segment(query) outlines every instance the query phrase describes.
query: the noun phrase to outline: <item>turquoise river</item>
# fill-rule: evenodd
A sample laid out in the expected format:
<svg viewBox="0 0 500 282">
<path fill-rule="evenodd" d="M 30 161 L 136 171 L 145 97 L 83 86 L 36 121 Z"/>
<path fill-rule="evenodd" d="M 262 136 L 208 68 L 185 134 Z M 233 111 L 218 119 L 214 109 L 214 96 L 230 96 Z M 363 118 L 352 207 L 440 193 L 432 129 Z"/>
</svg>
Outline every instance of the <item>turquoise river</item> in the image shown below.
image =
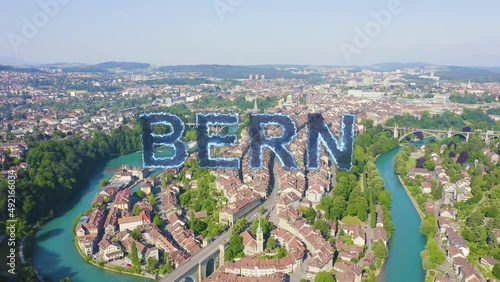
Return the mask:
<svg viewBox="0 0 500 282">
<path fill-rule="evenodd" d="M 94 195 L 98 190 L 98 184 L 101 179 L 109 179 L 122 164 L 129 164 L 133 166 L 140 166 L 142 161 L 140 152 L 119 157 L 102 164 L 91 178 L 86 188 L 79 193 L 73 200 L 68 202 L 65 209 L 61 211 L 50 221 L 39 230 L 34 238 L 33 255 L 33 263 L 37 270 L 50 278 L 50 281 L 57 281 L 69 275 L 75 282 L 101 282 L 126 281 L 135 282 L 152 280 L 103 270 L 86 262 L 78 253 L 73 242 L 73 236 L 71 228 L 74 218 L 83 212 L 89 207 Z M 395 174 L 393 166 L 394 158 L 399 149 L 396 149 L 379 157 L 376 164 L 385 181 L 386 187 L 392 194 L 392 217 L 396 227 L 396 231 L 389 245 L 389 254 L 384 271 L 376 281 L 399 282 L 424 282 L 424 274 L 421 265 L 420 253 L 423 249 L 425 244 L 424 238 L 418 233 L 420 219 L 405 191 Z"/>
<path fill-rule="evenodd" d="M 422 263 L 420 253 L 425 247 L 425 238 L 418 232 L 421 220 L 417 212 L 395 172 L 394 165 L 394 158 L 401 148 L 397 148 L 379 157 L 376 162 L 376 166 L 385 182 L 385 186 L 391 193 L 392 198 L 391 209 L 392 221 L 394 222 L 396 230 L 392 238 L 389 243 L 389 253 L 384 270 L 381 275 L 377 278 L 376 282 L 423 282 L 425 279 L 425 274 L 422 268 Z"/>
</svg>

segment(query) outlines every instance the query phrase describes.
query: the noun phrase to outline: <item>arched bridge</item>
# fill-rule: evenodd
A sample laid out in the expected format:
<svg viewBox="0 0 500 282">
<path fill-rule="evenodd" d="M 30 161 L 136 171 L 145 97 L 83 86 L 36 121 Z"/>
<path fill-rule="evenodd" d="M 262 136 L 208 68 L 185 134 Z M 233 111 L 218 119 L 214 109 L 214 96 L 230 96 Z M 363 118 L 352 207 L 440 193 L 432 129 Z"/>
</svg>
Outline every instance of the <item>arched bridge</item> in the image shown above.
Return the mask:
<svg viewBox="0 0 500 282">
<path fill-rule="evenodd" d="M 180 282 L 184 281 L 189 282 L 200 282 L 224 264 L 224 253 L 230 238 L 230 229 L 220 235 L 197 253 L 192 256 L 187 262 L 171 272 L 171 273 L 158 281 L 162 282 Z M 248 211 L 247 218 L 252 218 L 260 214 L 261 207 L 268 211 L 266 216 L 272 211 L 276 201 L 276 197 L 277 189 L 273 189 L 272 193 L 265 201 Z"/>
<path fill-rule="evenodd" d="M 409 127 L 399 127 L 397 124 L 393 127 L 383 126 L 383 129 L 393 132 L 393 137 L 397 138 L 401 141 L 405 139 L 408 136 L 415 133 L 420 132 L 425 135 L 433 137 L 439 140 L 441 139 L 450 138 L 454 136 L 461 136 L 465 138 L 466 142 L 468 142 L 470 136 L 476 134 L 475 132 L 471 132 L 457 131 L 452 128 L 445 130 L 432 129 L 428 129 Z M 500 134 L 492 131 L 488 131 L 479 133 L 479 136 L 484 139 L 487 143 L 493 138 L 500 138 Z"/>
<path fill-rule="evenodd" d="M 221 125 L 215 124 L 217 125 L 211 125 L 209 128 L 215 132 L 215 134 L 221 134 L 224 129 L 229 128 L 229 126 L 227 125 Z M 191 128 L 196 128 L 196 123 L 187 122 L 189 123 L 185 123 L 186 127 Z"/>
<path fill-rule="evenodd" d="M 227 231 L 221 235 L 207 246 L 203 248 L 184 264 L 165 277 L 159 280 L 162 282 L 200 282 L 205 278 L 209 276 L 221 266 L 224 264 L 224 251 L 229 240 L 229 231 Z"/>
</svg>

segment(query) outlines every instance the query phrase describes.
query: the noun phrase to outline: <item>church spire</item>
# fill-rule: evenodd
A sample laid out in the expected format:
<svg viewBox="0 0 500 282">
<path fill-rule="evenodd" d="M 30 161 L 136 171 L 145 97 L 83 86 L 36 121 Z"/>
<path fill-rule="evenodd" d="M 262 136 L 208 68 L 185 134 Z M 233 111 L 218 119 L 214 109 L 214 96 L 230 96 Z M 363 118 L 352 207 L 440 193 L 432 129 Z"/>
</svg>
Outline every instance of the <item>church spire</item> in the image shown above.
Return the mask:
<svg viewBox="0 0 500 282">
<path fill-rule="evenodd" d="M 259 222 L 258 227 L 256 232 L 257 250 L 258 252 L 262 252 L 264 249 L 264 244 L 263 231 L 261 225 L 261 219 L 259 216 Z"/>
</svg>

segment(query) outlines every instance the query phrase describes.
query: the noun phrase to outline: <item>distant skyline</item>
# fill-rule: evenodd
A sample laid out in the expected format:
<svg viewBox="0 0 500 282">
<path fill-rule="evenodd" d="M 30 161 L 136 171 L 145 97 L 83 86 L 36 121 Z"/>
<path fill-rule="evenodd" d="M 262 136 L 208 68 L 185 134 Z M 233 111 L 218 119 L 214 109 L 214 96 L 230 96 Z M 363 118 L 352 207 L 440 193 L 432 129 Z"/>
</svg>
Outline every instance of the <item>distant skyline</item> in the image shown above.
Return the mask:
<svg viewBox="0 0 500 282">
<path fill-rule="evenodd" d="M 296 0 L 267 1 L 259 0 L 236 0 L 172 1 L 150 0 L 140 1 L 124 0 L 118 1 L 31 0 L 27 1 L 0 1 L 0 58 L 16 58 L 24 61 L 38 63 L 72 62 L 93 64 L 108 61 L 129 61 L 149 63 L 155 65 L 214 64 L 248 65 L 273 64 L 327 65 L 368 65 L 386 62 L 421 62 L 439 65 L 486 66 L 500 66 L 500 19 L 497 15 L 500 5 L 499 1 L 484 1 L 480 3 L 461 0 L 451 2 L 424 0 L 401 0 L 343 1 L 319 0 L 312 3 Z M 363 44 L 356 43 L 355 36 L 359 35 L 359 29 L 365 34 Z M 377 19 L 376 14 L 388 16 Z"/>
</svg>

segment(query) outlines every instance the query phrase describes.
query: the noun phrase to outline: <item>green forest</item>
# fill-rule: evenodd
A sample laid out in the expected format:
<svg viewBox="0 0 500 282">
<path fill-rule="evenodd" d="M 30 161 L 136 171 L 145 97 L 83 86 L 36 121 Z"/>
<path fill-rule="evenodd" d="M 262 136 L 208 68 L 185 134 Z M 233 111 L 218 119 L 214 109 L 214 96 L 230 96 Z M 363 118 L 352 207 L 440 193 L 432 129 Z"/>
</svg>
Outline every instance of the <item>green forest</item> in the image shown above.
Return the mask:
<svg viewBox="0 0 500 282">
<path fill-rule="evenodd" d="M 388 126 L 392 126 L 397 125 L 401 127 L 411 127 L 431 129 L 441 129 L 445 130 L 452 128 L 455 130 L 461 130 L 465 127 L 470 127 L 472 131 L 479 130 L 500 130 L 500 121 L 495 122 L 494 120 L 489 117 L 487 113 L 480 109 L 467 109 L 466 107 L 461 115 L 447 111 L 440 115 L 432 115 L 427 111 L 422 111 L 420 118 L 413 116 L 409 114 L 397 115 L 392 118 L 388 119 L 385 125 Z"/>
<path fill-rule="evenodd" d="M 450 97 L 450 101 L 455 103 L 466 104 L 475 104 L 490 103 L 494 102 L 496 97 L 494 95 L 488 94 L 484 94 L 480 96 L 473 94 L 469 94 L 465 93 L 464 95 L 451 95 Z"/>
<path fill-rule="evenodd" d="M 32 226 L 41 220 L 45 220 L 53 216 L 54 212 L 62 208 L 69 199 L 77 194 L 79 190 L 87 184 L 90 175 L 99 163 L 106 159 L 140 150 L 141 146 L 140 129 L 136 123 L 133 129 L 126 127 L 113 130 L 111 135 L 107 135 L 100 131 L 95 131 L 90 139 L 70 138 L 60 141 L 48 140 L 34 143 L 28 153 L 26 159 L 29 165 L 28 170 L 20 171 L 16 183 L 16 207 L 18 219 L 18 229 L 17 236 L 21 237 L 33 231 Z M 7 182 L 3 179 L 0 185 L 0 202 L 1 206 L 7 206 Z M 8 218 L 7 210 L 3 208 L 0 212 L 0 223 L 5 229 L 5 222 Z"/>
</svg>

